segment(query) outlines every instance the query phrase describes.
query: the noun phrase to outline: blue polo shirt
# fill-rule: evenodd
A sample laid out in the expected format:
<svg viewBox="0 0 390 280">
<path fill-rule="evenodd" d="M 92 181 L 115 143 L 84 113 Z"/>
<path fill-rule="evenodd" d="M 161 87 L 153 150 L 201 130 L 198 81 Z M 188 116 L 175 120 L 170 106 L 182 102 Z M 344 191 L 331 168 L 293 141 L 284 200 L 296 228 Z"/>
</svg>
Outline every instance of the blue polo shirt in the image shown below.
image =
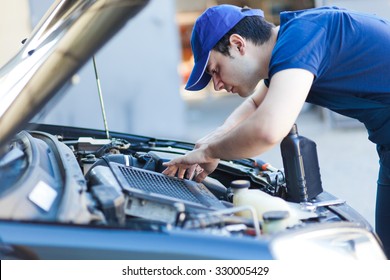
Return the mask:
<svg viewBox="0 0 390 280">
<path fill-rule="evenodd" d="M 378 144 L 390 145 L 390 22 L 373 15 L 365 14 L 349 11 L 335 7 L 324 7 L 300 11 L 284 12 L 280 14 L 281 23 L 277 41 L 271 57 L 269 69 L 269 79 L 265 81 L 267 85 L 272 81 L 272 76 L 279 71 L 291 68 L 298 68 L 305 69 L 314 74 L 315 78 L 306 101 L 318 105 L 322 106 L 339 113 L 360 120 L 366 127 L 371 141 Z"/>
</svg>

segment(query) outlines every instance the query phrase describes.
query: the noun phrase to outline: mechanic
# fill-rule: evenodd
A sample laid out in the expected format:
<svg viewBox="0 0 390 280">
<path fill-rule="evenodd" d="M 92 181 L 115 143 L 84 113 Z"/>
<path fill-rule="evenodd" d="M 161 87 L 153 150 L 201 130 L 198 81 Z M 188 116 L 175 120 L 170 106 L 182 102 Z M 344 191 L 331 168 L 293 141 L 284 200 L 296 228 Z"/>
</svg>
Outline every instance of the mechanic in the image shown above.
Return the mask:
<svg viewBox="0 0 390 280">
<path fill-rule="evenodd" d="M 217 167 L 220 158 L 227 160 L 256 156 L 278 144 L 288 133 L 296 120 L 305 101 L 324 107 L 362 122 L 368 130 L 369 140 L 376 144 L 380 160 L 376 207 L 376 230 L 384 245 L 386 253 L 390 257 L 390 75 L 390 22 L 376 16 L 350 11 L 335 7 L 324 7 L 298 11 L 280 13 L 280 26 L 276 26 L 265 20 L 263 12 L 257 9 L 241 8 L 230 5 L 219 5 L 207 9 L 196 21 L 192 34 L 191 43 L 195 64 L 185 88 L 191 91 L 202 90 L 212 79 L 215 91 L 224 90 L 237 94 L 246 99 L 226 120 L 219 128 L 197 141 L 194 150 L 165 164 L 166 168 L 163 173 L 170 176 L 192 178 L 200 182 Z"/>
</svg>

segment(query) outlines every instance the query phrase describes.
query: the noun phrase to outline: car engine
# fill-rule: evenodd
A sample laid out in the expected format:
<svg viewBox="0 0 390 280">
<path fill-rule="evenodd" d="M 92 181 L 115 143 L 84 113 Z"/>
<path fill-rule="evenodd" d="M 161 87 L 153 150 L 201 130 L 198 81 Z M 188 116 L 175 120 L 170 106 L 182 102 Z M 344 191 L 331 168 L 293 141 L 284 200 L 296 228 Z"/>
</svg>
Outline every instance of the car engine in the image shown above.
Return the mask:
<svg viewBox="0 0 390 280">
<path fill-rule="evenodd" d="M 166 176 L 161 173 L 164 169 L 163 163 L 192 149 L 193 144 L 122 134 L 113 134 L 111 139 L 103 139 L 102 132 L 46 125 L 35 125 L 33 130 L 20 132 L 10 144 L 8 153 L 0 161 L 0 179 L 2 183 L 0 204 L 2 219 L 19 220 L 117 227 L 133 229 L 157 230 L 162 227 L 209 232 L 221 235 L 244 235 L 260 237 L 266 233 L 266 223 L 283 219 L 285 209 L 294 214 L 294 222 L 284 225 L 280 230 L 290 230 L 327 222 L 352 221 L 365 221 L 342 201 L 325 192 L 317 196 L 315 200 L 305 203 L 286 202 L 286 185 L 283 170 L 272 168 L 263 169 L 258 161 L 251 159 L 244 159 L 232 161 L 221 161 L 217 169 L 201 183 Z M 250 190 L 267 195 L 262 205 L 271 205 L 274 199 L 278 199 L 286 205 L 280 208 L 272 207 L 260 216 L 252 206 L 234 204 L 234 192 L 231 185 L 245 183 Z"/>
</svg>

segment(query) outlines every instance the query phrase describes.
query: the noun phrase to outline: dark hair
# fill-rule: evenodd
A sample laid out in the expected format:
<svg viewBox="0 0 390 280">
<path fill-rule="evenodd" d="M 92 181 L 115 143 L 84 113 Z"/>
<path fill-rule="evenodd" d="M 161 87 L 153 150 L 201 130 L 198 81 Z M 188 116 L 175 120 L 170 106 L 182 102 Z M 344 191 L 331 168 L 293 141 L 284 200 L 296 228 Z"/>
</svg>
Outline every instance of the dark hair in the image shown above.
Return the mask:
<svg viewBox="0 0 390 280">
<path fill-rule="evenodd" d="M 222 37 L 214 47 L 213 50 L 217 51 L 221 53 L 226 56 L 230 56 L 229 47 L 230 43 L 229 39 L 232 34 L 238 34 L 244 38 L 250 41 L 256 45 L 260 45 L 269 40 L 271 36 L 271 32 L 274 25 L 271 23 L 266 21 L 263 17 L 255 16 L 247 16 L 240 21 L 229 31 Z"/>
</svg>

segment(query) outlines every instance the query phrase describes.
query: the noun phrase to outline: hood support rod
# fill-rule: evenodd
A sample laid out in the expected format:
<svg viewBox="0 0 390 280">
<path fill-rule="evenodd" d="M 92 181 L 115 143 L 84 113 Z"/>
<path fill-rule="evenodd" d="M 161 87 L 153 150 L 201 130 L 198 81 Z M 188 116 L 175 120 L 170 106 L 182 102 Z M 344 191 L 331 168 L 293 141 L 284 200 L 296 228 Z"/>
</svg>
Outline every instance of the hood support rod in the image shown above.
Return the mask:
<svg viewBox="0 0 390 280">
<path fill-rule="evenodd" d="M 106 134 L 107 139 L 110 139 L 109 131 L 107 121 L 106 115 L 103 98 L 100 82 L 95 59 L 95 56 L 92 57 L 93 61 L 93 62 L 95 74 L 97 85 L 98 91 L 101 107 L 102 114 L 104 123 L 104 126 Z"/>
</svg>

